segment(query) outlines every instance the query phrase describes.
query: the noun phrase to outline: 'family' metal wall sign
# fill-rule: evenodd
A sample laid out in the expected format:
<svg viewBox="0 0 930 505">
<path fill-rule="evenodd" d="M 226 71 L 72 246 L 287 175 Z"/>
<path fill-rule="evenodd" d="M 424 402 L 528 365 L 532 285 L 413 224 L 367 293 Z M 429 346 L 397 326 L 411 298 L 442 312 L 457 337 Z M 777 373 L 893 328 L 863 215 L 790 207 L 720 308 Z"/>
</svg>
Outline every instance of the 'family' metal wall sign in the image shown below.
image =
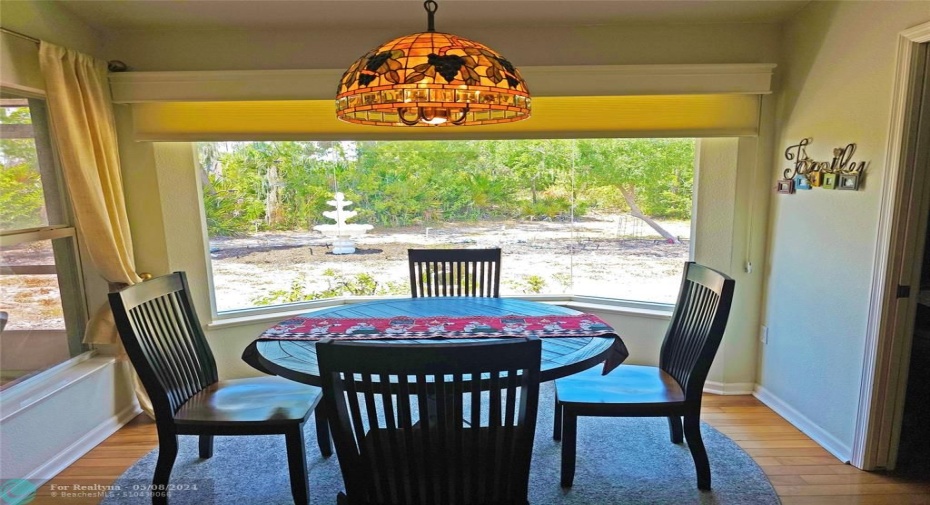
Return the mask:
<svg viewBox="0 0 930 505">
<path fill-rule="evenodd" d="M 777 182 L 777 189 L 778 193 L 792 194 L 799 190 L 809 190 L 815 187 L 825 189 L 852 190 L 858 190 L 867 165 L 866 161 L 852 162 L 852 157 L 856 149 L 856 143 L 851 143 L 844 147 L 833 149 L 833 159 L 829 161 L 817 161 L 810 158 L 807 154 L 805 149 L 811 142 L 813 138 L 804 138 L 797 144 L 789 146 L 785 151 L 786 160 L 794 162 L 794 166 L 784 169 L 783 178 Z"/>
</svg>

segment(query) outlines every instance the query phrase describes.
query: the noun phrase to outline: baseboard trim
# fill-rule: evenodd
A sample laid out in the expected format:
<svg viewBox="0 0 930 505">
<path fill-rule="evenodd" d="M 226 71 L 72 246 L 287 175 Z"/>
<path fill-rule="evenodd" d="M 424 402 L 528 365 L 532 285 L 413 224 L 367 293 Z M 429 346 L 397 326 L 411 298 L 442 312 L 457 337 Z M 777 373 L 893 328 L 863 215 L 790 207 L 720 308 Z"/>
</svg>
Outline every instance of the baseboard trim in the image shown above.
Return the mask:
<svg viewBox="0 0 930 505">
<path fill-rule="evenodd" d="M 766 405 L 812 439 L 826 450 L 835 456 L 843 463 L 850 463 L 852 452 L 851 446 L 845 444 L 768 390 L 760 385 L 756 385 L 753 395 L 760 401 Z"/>
<path fill-rule="evenodd" d="M 723 395 L 749 395 L 754 393 L 755 383 L 725 383 L 713 381 L 705 381 L 703 392 L 712 394 Z"/>
<path fill-rule="evenodd" d="M 102 423 L 45 463 L 24 477 L 39 487 L 50 480 L 84 455 L 116 432 L 123 426 L 143 411 L 135 401 L 115 415 Z"/>
</svg>

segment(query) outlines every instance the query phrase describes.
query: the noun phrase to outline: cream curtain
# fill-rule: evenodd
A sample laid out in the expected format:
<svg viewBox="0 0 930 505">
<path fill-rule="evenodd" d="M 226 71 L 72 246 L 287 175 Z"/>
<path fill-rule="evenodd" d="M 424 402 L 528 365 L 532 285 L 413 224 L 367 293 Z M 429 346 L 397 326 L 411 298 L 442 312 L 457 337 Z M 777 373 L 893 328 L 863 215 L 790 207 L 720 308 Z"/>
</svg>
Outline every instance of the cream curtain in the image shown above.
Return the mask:
<svg viewBox="0 0 930 505">
<path fill-rule="evenodd" d="M 110 284 L 111 290 L 142 281 L 135 271 L 132 243 L 124 199 L 118 153 L 117 137 L 107 76 L 107 64 L 90 56 L 42 41 L 39 50 L 40 67 L 46 84 L 48 108 L 66 187 L 72 202 L 76 228 L 93 265 Z M 120 344 L 108 303 L 96 310 L 88 324 L 84 342 L 90 344 Z M 143 410 L 152 415 L 151 403 L 135 376 L 135 389 Z"/>
</svg>

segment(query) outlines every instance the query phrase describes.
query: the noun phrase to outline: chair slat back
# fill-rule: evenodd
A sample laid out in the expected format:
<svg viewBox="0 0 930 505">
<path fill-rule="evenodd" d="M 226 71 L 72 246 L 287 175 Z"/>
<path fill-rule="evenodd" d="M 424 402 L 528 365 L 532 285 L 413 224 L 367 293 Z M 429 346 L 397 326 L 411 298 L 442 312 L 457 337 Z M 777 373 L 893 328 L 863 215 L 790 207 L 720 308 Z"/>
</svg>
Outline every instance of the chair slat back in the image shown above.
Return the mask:
<svg viewBox="0 0 930 505">
<path fill-rule="evenodd" d="M 324 398 L 349 502 L 406 505 L 440 503 L 450 505 L 481 504 L 526 504 L 529 472 L 538 403 L 541 343 L 537 337 L 475 343 L 414 345 L 323 340 L 317 346 Z"/>
<path fill-rule="evenodd" d="M 450 296 L 499 297 L 501 254 L 501 248 L 491 249 L 408 249 L 408 256 L 412 297 L 443 297 Z"/>
<path fill-rule="evenodd" d="M 128 355 L 152 401 L 157 422 L 166 422 L 172 419 L 178 408 L 199 391 L 218 380 L 215 360 L 204 336 L 192 304 L 185 274 L 181 271 L 128 287 L 118 292 L 108 294 L 119 334 Z"/>
<path fill-rule="evenodd" d="M 735 281 L 724 274 L 693 262 L 686 262 L 681 287 L 671 322 L 661 348 L 660 367 L 675 378 L 684 390 L 687 401 L 700 401 L 705 380 L 724 333 L 733 296 Z"/>
</svg>

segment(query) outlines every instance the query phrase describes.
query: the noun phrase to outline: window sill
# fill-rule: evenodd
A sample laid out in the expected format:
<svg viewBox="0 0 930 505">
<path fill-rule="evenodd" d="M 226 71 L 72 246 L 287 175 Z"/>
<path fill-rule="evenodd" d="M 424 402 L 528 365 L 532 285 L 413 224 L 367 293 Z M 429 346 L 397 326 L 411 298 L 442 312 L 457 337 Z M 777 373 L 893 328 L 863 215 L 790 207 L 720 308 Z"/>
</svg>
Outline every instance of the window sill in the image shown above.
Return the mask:
<svg viewBox="0 0 930 505">
<path fill-rule="evenodd" d="M 291 317 L 330 307 L 403 297 L 371 296 L 333 299 L 284 305 L 266 308 L 231 311 L 215 317 L 213 321 L 206 325 L 207 330 L 219 330 L 232 327 L 257 324 L 274 324 Z M 585 296 L 559 295 L 527 295 L 512 297 L 525 300 L 562 306 L 586 312 L 614 314 L 656 319 L 670 319 L 673 306 L 668 304 L 629 301 Z"/>
<path fill-rule="evenodd" d="M 0 395 L 3 407 L 0 417 L 0 422 L 5 421 L 47 398 L 72 385 L 90 376 L 95 372 L 115 361 L 117 357 L 111 356 L 100 356 L 94 351 L 88 351 L 69 360 L 61 363 L 3 391 Z"/>
<path fill-rule="evenodd" d="M 568 301 L 570 302 L 559 303 L 559 305 L 585 312 L 614 314 L 632 316 L 654 319 L 671 319 L 671 310 L 654 310 L 635 307 L 631 307 L 615 305 L 591 303 L 575 301 Z"/>
<path fill-rule="evenodd" d="M 405 298 L 401 296 L 371 296 L 369 297 L 354 297 L 334 298 L 323 300 L 297 303 L 259 308 L 237 310 L 215 315 L 213 320 L 204 327 L 209 330 L 216 330 L 231 327 L 263 323 L 273 324 L 288 318 L 326 308 L 363 302 L 396 298 Z"/>
</svg>

